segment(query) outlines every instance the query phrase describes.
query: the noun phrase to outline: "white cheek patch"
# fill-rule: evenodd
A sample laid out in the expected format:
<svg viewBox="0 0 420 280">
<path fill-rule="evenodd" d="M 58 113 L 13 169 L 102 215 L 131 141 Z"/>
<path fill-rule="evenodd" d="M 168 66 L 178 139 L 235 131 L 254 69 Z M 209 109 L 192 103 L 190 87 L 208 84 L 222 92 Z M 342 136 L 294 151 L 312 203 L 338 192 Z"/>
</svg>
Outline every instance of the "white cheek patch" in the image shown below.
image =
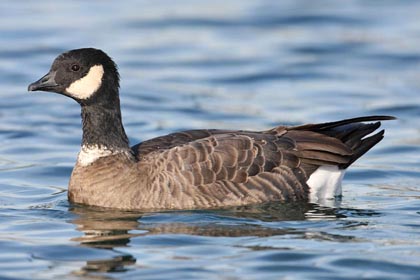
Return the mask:
<svg viewBox="0 0 420 280">
<path fill-rule="evenodd" d="M 67 88 L 66 87 L 66 92 L 72 96 L 79 99 L 87 99 L 99 89 L 101 85 L 104 72 L 103 65 L 96 65 L 91 67 L 87 75 L 80 79 L 74 82 Z"/>
</svg>

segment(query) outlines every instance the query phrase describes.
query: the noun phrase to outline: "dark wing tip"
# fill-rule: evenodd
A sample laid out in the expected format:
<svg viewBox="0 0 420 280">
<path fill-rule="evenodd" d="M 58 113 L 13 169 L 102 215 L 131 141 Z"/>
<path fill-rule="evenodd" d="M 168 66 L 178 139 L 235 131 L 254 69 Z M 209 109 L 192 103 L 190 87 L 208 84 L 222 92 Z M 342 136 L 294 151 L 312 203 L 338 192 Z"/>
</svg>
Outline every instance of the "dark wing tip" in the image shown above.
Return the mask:
<svg viewBox="0 0 420 280">
<path fill-rule="evenodd" d="M 320 124 L 321 125 L 326 128 L 329 127 L 334 127 L 352 123 L 368 122 L 373 121 L 381 121 L 394 120 L 398 119 L 394 116 L 384 115 L 372 115 L 370 116 L 366 116 L 351 118 L 338 121 Z"/>
<path fill-rule="evenodd" d="M 394 120 L 398 119 L 398 118 L 394 116 L 384 115 L 380 115 L 376 116 L 370 116 L 367 118 L 373 118 L 371 119 L 379 121 L 384 120 Z"/>
</svg>

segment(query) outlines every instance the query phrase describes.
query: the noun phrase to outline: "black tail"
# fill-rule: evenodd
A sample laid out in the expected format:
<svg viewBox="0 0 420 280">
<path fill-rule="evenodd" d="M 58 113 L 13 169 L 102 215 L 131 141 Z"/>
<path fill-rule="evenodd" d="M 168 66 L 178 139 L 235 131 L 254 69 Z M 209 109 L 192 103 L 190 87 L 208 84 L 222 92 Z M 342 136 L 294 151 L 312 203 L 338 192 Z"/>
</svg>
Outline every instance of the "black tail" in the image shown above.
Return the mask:
<svg viewBox="0 0 420 280">
<path fill-rule="evenodd" d="M 339 165 L 339 168 L 343 169 L 349 166 L 384 138 L 384 130 L 382 130 L 373 135 L 365 137 L 379 128 L 381 124 L 379 121 L 386 120 L 393 120 L 397 118 L 390 116 L 367 116 L 365 117 L 361 117 L 332 122 L 316 124 L 310 124 L 294 127 L 293 130 L 309 130 L 333 137 L 339 139 L 350 148 L 353 152 L 349 162 L 344 164 Z M 377 121 L 373 123 L 364 123 L 362 122 Z"/>
</svg>

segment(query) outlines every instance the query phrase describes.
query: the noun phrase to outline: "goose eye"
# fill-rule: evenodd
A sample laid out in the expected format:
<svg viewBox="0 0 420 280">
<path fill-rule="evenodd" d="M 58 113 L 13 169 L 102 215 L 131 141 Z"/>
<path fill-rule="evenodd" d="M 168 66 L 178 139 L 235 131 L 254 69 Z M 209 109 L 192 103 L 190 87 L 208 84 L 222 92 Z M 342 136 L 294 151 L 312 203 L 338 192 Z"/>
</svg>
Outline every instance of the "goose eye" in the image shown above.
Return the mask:
<svg viewBox="0 0 420 280">
<path fill-rule="evenodd" d="M 80 66 L 78 64 L 74 64 L 71 66 L 71 70 L 75 72 L 76 72 L 80 70 Z"/>
</svg>

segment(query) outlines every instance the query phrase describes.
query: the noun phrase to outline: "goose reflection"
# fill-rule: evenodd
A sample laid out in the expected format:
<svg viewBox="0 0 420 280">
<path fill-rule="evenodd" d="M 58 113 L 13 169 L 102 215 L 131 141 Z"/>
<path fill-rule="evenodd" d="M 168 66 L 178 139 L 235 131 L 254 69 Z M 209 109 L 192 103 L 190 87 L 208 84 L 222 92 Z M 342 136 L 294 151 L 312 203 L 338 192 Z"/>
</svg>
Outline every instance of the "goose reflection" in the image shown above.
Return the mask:
<svg viewBox="0 0 420 280">
<path fill-rule="evenodd" d="M 84 236 L 71 239 L 80 243 L 80 245 L 103 250 L 111 250 L 117 253 L 115 258 L 101 260 L 91 260 L 80 270 L 85 273 L 94 271 L 98 272 L 112 272 L 125 271 L 127 267 L 135 264 L 137 260 L 130 254 L 120 253 L 119 249 L 129 246 L 131 239 L 146 237 L 152 235 L 170 235 L 176 234 L 217 237 L 241 237 L 245 236 L 264 237 L 279 235 L 293 235 L 306 236 L 305 229 L 279 225 L 278 222 L 286 221 L 323 220 L 345 218 L 349 215 L 358 215 L 369 216 L 378 214 L 372 211 L 336 208 L 331 208 L 314 204 L 304 203 L 269 203 L 264 205 L 239 207 L 213 210 L 206 210 L 163 212 L 150 213 L 121 211 L 82 206 L 75 206 L 69 210 L 76 216 L 71 222 Z M 353 237 L 334 236 L 322 234 L 318 236 L 311 236 L 307 238 L 325 238 L 345 242 Z"/>
<path fill-rule="evenodd" d="M 103 258 L 99 256 L 91 260 L 87 260 L 85 265 L 78 271 L 73 273 L 79 276 L 88 274 L 91 272 L 123 272 L 127 270 L 127 266 L 135 265 L 136 260 L 132 255 L 124 253 L 118 251 L 118 248 L 128 246 L 131 237 L 136 236 L 128 232 L 137 228 L 139 224 L 138 219 L 142 216 L 136 213 L 116 212 L 97 208 L 97 209 L 79 206 L 75 206 L 69 209 L 76 217 L 70 222 L 76 225 L 77 230 L 83 232 L 83 236 L 70 239 L 73 241 L 79 242 L 81 246 L 103 250 L 112 250 L 115 254 L 111 257 L 107 256 Z"/>
<path fill-rule="evenodd" d="M 279 231 L 259 225 L 258 221 L 270 222 L 281 221 L 303 220 L 307 219 L 306 212 L 313 210 L 318 211 L 312 204 L 304 203 L 266 203 L 268 204 L 236 207 L 213 210 L 204 210 L 161 212 L 137 212 L 112 210 L 94 207 L 76 206 L 69 210 L 77 216 L 71 222 L 77 226 L 77 230 L 83 232 L 84 236 L 72 239 L 79 242 L 83 245 L 98 248 L 109 248 L 128 246 L 131 237 L 159 234 L 186 234 L 190 235 L 236 237 L 252 235 L 257 236 L 274 235 L 285 230 Z M 161 217 L 161 222 L 154 219 L 150 220 L 151 217 Z M 326 214 L 326 208 L 321 210 Z M 237 228 L 234 232 L 231 228 Z"/>
</svg>

